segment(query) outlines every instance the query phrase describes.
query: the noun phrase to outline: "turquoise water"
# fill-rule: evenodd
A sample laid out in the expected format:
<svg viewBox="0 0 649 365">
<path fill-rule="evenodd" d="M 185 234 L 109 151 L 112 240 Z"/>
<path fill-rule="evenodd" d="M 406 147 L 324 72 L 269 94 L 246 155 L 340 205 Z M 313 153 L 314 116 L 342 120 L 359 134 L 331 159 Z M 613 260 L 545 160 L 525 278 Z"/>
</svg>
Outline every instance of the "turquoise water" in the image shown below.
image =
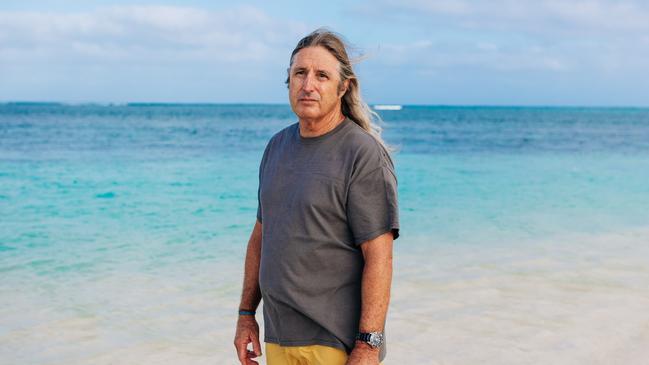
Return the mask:
<svg viewBox="0 0 649 365">
<path fill-rule="evenodd" d="M 268 137 L 295 119 L 287 106 L 187 105 L 78 106 L 5 104 L 0 106 L 0 197 L 1 207 L 0 246 L 3 253 L 3 269 L 22 270 L 13 260 L 50 255 L 51 251 L 80 254 L 93 252 L 93 260 L 83 255 L 87 268 L 128 246 L 129 236 L 148 237 L 154 247 L 162 253 L 184 247 L 204 254 L 206 259 L 238 253 L 254 219 L 258 163 Z M 382 113 L 388 124 L 383 137 L 401 150 L 395 154 L 398 177 L 404 238 L 431 235 L 439 238 L 438 244 L 480 242 L 514 237 L 529 238 L 572 231 L 599 232 L 647 226 L 649 217 L 649 109 L 483 108 L 406 107 L 402 111 Z M 37 264 L 39 273 L 75 267 L 51 262 Z"/>
<path fill-rule="evenodd" d="M 215 318 L 189 325 L 187 310 L 203 317 L 229 312 L 237 306 L 245 245 L 255 219 L 258 165 L 266 142 L 274 132 L 296 121 L 287 105 L 113 105 L 0 104 L 0 298 L 1 339 L 9 345 L 0 350 L 0 358 L 32 363 L 54 358 L 64 362 L 85 361 L 93 354 L 110 363 L 104 352 L 139 342 L 144 353 L 172 339 L 188 346 L 198 358 L 214 360 L 211 344 L 188 345 L 196 335 L 224 337 L 229 347 L 232 324 Z M 385 141 L 400 148 L 394 156 L 399 182 L 401 236 L 394 247 L 401 253 L 458 247 L 510 247 L 513 251 L 566 235 L 604 235 L 649 228 L 649 109 L 461 107 L 406 106 L 400 111 L 383 111 Z M 59 343 L 43 356 L 34 354 L 45 322 L 53 333 L 66 332 L 69 318 L 76 318 L 85 332 L 70 341 L 92 340 L 81 353 Z M 173 324 L 159 320 L 172 314 Z"/>
</svg>

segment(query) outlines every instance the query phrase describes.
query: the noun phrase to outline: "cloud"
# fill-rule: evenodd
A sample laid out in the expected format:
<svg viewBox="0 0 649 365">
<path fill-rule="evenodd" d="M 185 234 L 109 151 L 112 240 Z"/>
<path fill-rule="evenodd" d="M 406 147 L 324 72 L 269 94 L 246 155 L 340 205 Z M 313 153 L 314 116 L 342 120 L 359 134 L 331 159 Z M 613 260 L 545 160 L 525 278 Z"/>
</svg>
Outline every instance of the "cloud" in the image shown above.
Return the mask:
<svg viewBox="0 0 649 365">
<path fill-rule="evenodd" d="M 598 34 L 612 35 L 618 32 L 627 35 L 631 32 L 649 31 L 649 3 L 639 1 L 591 0 L 546 0 L 530 1 L 508 0 L 475 0 L 471 1 L 461 0 L 443 0 L 439 1 L 409 0 L 396 1 L 392 0 L 384 0 L 374 3 L 372 7 L 364 8 L 366 12 L 373 11 L 377 14 L 424 16 L 432 23 L 450 25 L 460 28 L 518 31 L 539 34 L 592 32 Z"/>
<path fill-rule="evenodd" d="M 286 102 L 285 69 L 296 41 L 318 25 L 330 23 L 329 14 L 338 14 L 336 28 L 357 44 L 362 44 L 371 57 L 364 57 L 357 70 L 364 75 L 363 84 L 370 100 L 393 102 L 511 103 L 516 100 L 527 103 L 625 104 L 647 105 L 646 91 L 649 84 L 649 4 L 637 1 L 589 0 L 539 1 L 487 0 L 379 0 L 358 5 L 330 5 L 329 12 L 305 14 L 306 5 L 275 16 L 270 4 L 260 3 L 256 6 L 233 6 L 215 10 L 199 6 L 138 5 L 101 7 L 84 11 L 0 11 L 0 100 L 127 101 L 153 101 Z"/>
<path fill-rule="evenodd" d="M 312 29 L 302 22 L 275 18 L 259 8 L 251 6 L 236 6 L 216 11 L 190 6 L 137 5 L 101 7 L 89 11 L 71 12 L 31 11 L 0 11 L 0 100 L 115 101 L 211 101 L 234 102 L 253 100 L 268 102 L 284 101 L 285 93 L 284 77 L 290 54 L 297 40 Z"/>
<path fill-rule="evenodd" d="M 194 60 L 227 63 L 274 61 L 281 57 L 285 58 L 285 48 L 289 47 L 308 30 L 304 23 L 274 19 L 261 10 L 251 6 L 241 6 L 221 11 L 211 11 L 192 7 L 170 6 L 115 6 L 101 8 L 88 12 L 68 13 L 46 12 L 0 12 L 0 61 L 20 61 L 47 58 L 51 61 L 84 59 L 100 62 L 118 61 L 165 62 Z"/>
<path fill-rule="evenodd" d="M 419 67 L 419 72 L 426 74 L 434 74 L 433 69 L 454 68 L 471 68 L 488 69 L 500 71 L 567 71 L 570 67 L 565 59 L 551 54 L 542 48 L 531 46 L 514 48 L 502 47 L 497 44 L 488 42 L 451 42 L 422 40 L 401 44 L 383 44 L 381 58 L 385 64 L 394 66 L 408 64 Z"/>
<path fill-rule="evenodd" d="M 370 5 L 359 6 L 356 10 L 356 14 L 379 23 L 390 24 L 396 29 L 407 29 L 410 40 L 405 44 L 384 44 L 386 62 L 392 65 L 407 64 L 429 74 L 441 68 L 466 66 L 495 71 L 572 72 L 610 72 L 648 71 L 646 61 L 649 57 L 647 35 L 649 31 L 649 3 L 634 1 L 575 0 L 571 1 L 542 0 L 536 1 L 500 0 L 446 0 L 434 1 L 412 0 L 381 0 Z"/>
</svg>

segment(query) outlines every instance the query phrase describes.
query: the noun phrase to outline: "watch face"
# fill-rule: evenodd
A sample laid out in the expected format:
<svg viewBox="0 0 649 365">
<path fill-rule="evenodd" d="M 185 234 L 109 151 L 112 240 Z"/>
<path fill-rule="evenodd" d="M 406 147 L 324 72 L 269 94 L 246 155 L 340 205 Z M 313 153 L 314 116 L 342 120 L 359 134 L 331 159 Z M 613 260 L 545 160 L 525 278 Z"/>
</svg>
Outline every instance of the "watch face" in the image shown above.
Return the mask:
<svg viewBox="0 0 649 365">
<path fill-rule="evenodd" d="M 380 347 L 383 341 L 383 334 L 381 333 L 371 333 L 370 335 L 369 344 L 373 347 Z"/>
</svg>

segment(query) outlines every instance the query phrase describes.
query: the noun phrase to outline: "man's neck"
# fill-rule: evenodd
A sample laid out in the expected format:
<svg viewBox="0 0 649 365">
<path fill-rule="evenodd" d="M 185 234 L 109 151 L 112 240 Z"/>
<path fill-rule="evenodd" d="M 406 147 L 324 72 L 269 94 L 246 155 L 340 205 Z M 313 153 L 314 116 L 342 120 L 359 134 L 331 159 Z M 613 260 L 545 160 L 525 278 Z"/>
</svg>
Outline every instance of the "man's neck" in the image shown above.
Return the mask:
<svg viewBox="0 0 649 365">
<path fill-rule="evenodd" d="M 308 119 L 304 119 L 300 118 L 299 123 L 299 127 L 301 137 L 309 138 L 316 137 L 324 134 L 336 128 L 339 124 L 343 122 L 345 118 L 341 111 L 330 116 L 325 117 L 317 120 Z"/>
</svg>

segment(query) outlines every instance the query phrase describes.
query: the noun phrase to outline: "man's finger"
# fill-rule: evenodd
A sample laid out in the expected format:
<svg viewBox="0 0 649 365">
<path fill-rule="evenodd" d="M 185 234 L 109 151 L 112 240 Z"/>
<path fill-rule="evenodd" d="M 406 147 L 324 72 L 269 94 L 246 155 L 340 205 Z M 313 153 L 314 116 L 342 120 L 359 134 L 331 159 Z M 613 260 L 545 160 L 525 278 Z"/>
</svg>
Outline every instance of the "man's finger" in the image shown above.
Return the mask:
<svg viewBox="0 0 649 365">
<path fill-rule="evenodd" d="M 262 354 L 260 342 L 258 336 L 254 336 L 252 339 L 253 344 L 253 348 L 254 352 L 257 356 L 261 356 Z"/>
<path fill-rule="evenodd" d="M 238 355 L 238 357 L 242 365 L 246 365 L 247 363 L 246 355 L 247 347 L 247 342 L 245 340 L 237 342 L 236 347 Z"/>
<path fill-rule="evenodd" d="M 248 358 L 246 364 L 249 365 L 256 365 L 260 364 L 256 361 L 255 361 L 251 359 L 257 357 L 257 356 L 253 351 L 249 350 L 247 350 L 247 356 Z"/>
</svg>

